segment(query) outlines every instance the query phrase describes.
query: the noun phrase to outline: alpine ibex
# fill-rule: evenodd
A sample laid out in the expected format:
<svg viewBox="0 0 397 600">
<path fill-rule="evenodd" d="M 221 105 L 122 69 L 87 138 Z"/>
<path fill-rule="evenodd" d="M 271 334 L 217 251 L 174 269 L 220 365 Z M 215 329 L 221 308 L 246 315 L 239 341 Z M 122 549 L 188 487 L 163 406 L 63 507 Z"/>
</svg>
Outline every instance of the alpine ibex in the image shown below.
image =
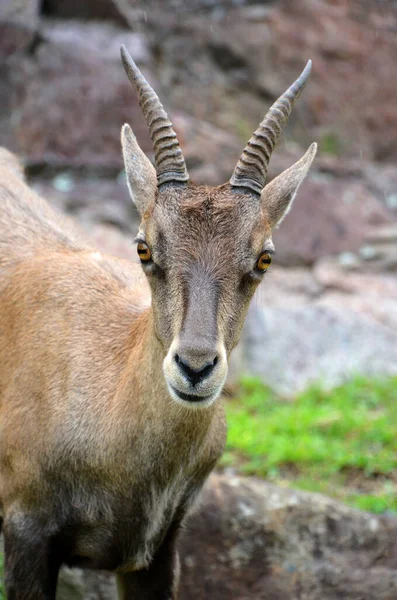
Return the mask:
<svg viewBox="0 0 397 600">
<path fill-rule="evenodd" d="M 174 129 L 158 98 L 123 46 L 122 60 L 148 124 L 155 151 L 155 167 L 145 158 L 128 124 L 122 127 L 122 145 L 129 190 L 142 219 L 136 242 L 142 267 L 101 254 L 84 242 L 25 184 L 16 162 L 8 169 L 0 159 L 0 506 L 5 545 L 5 580 L 9 600 L 54 600 L 59 568 L 63 564 L 116 571 L 121 599 L 160 600 L 176 599 L 179 567 L 175 541 L 181 525 L 223 449 L 225 438 L 225 419 L 220 394 L 226 377 L 228 356 L 237 343 L 249 302 L 269 266 L 274 249 L 270 233 L 283 219 L 316 154 L 315 143 L 300 160 L 264 187 L 269 159 L 293 105 L 309 77 L 311 62 L 293 85 L 275 102 L 245 148 L 228 183 L 215 188 L 191 183 Z M 141 267 L 147 279 L 140 277 Z"/>
</svg>

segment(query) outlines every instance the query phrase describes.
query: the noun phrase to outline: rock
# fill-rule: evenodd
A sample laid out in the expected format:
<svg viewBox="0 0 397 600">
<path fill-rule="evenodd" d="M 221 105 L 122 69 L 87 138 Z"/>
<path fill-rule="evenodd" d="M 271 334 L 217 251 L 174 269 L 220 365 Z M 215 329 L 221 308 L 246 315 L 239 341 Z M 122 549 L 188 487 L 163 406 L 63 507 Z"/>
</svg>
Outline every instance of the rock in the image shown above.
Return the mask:
<svg viewBox="0 0 397 600">
<path fill-rule="evenodd" d="M 167 94 L 175 108 L 183 110 L 189 105 L 189 112 L 198 118 L 209 121 L 238 135 L 244 141 L 248 139 L 271 101 L 284 91 L 296 77 L 309 57 L 313 58 L 314 68 L 311 82 L 294 110 L 286 135 L 287 140 L 296 139 L 307 145 L 314 139 L 319 140 L 321 150 L 329 154 L 393 162 L 396 156 L 396 134 L 393 125 L 397 118 L 394 81 L 394 67 L 397 56 L 397 41 L 394 32 L 397 16 L 395 3 L 350 2 L 346 0 L 331 3 L 324 0 L 315 3 L 278 1 L 265 6 L 265 11 L 253 13 L 253 7 L 244 2 L 222 3 L 222 7 L 212 7 L 207 3 L 207 9 L 195 10 L 190 3 L 175 10 L 175 4 L 170 0 L 162 4 L 152 1 L 141 20 L 150 26 L 148 33 L 159 58 L 157 76 L 160 82 L 167 87 Z M 136 25 L 136 3 L 131 0 L 118 0 L 126 14 L 131 13 L 131 24 Z"/>
<path fill-rule="evenodd" d="M 124 241 L 131 243 L 135 236 L 139 225 L 139 217 L 130 197 L 124 175 L 116 179 L 93 177 L 89 178 L 82 178 L 69 172 L 62 172 L 50 180 L 41 178 L 32 179 L 32 187 L 58 210 L 73 216 L 81 227 L 90 228 L 98 224 L 111 225 L 125 234 Z"/>
<path fill-rule="evenodd" d="M 116 2 L 112 0 L 84 0 L 84 3 L 79 0 L 44 0 L 43 5 L 43 13 L 51 17 L 80 19 L 86 20 L 90 19 L 107 20 L 113 21 L 121 25 L 127 25 L 127 21 L 122 12 L 120 11 Z"/>
<path fill-rule="evenodd" d="M 280 148 L 287 149 L 295 138 L 302 145 L 317 139 L 324 154 L 394 161 L 396 144 L 395 136 L 394 67 L 397 51 L 397 43 L 393 31 L 397 16 L 394 3 L 378 5 L 341 0 L 337 3 L 319 1 L 314 8 L 309 3 L 267 2 L 265 7 L 254 1 L 214 3 L 202 0 L 186 3 L 179 0 L 147 1 L 144 10 L 132 0 L 59 0 L 45 0 L 41 10 L 54 18 L 39 20 L 39 0 L 18 0 L 1 5 L 0 20 L 6 28 L 0 38 L 2 115 L 0 129 L 2 143 L 23 152 L 32 164 L 100 168 L 121 166 L 118 128 L 125 121 L 130 119 L 145 149 L 151 150 L 147 132 L 119 60 L 119 44 L 124 42 L 164 100 L 171 115 L 185 114 L 196 121 L 195 131 L 202 120 L 205 132 L 196 138 L 202 149 L 193 152 L 191 163 L 208 151 L 214 138 L 214 147 L 224 148 L 213 163 L 197 165 L 198 177 L 218 182 L 231 172 L 240 152 L 270 104 L 295 78 L 307 56 L 312 55 L 315 62 L 312 80 L 294 111 Z M 396 185 L 385 192 L 391 207 L 395 206 Z M 378 187 L 378 175 L 375 168 L 368 191 Z M 102 18 L 107 21 L 84 20 Z M 63 19 L 74 16 L 73 22 Z"/>
<path fill-rule="evenodd" d="M 296 3 L 278 2 L 270 18 L 271 28 L 277 43 L 274 60 L 286 77 L 297 56 L 314 59 L 314 69 L 312 81 L 305 92 L 307 119 L 315 127 L 321 149 L 327 152 L 379 160 L 393 161 L 396 148 L 391 124 L 397 120 L 397 110 L 390 100 L 396 94 L 390 75 L 397 56 L 397 41 L 393 30 L 397 17 L 396 5 L 392 3 L 379 7 L 370 2 L 351 2 L 343 0 L 333 3 L 322 1 L 313 5 L 307 2 Z M 382 100 L 378 93 L 382 88 Z"/>
<path fill-rule="evenodd" d="M 355 312 L 358 316 L 362 315 L 392 330 L 397 332 L 397 281 L 394 273 L 383 272 L 364 264 L 361 269 L 356 267 L 353 271 L 340 266 L 337 260 L 325 259 L 317 264 L 313 273 L 317 281 L 324 286 L 324 293 L 318 299 L 318 304 L 342 311 L 346 310 Z"/>
<path fill-rule="evenodd" d="M 13 112 L 14 104 L 14 87 L 11 80 L 15 74 L 14 70 L 18 68 L 18 63 L 10 60 L 15 54 L 33 51 L 38 38 L 39 0 L 3 0 L 0 4 L 0 102 L 1 106 L 0 117 L 0 135 L 1 145 L 11 148 L 16 148 L 10 125 L 15 116 Z"/>
<path fill-rule="evenodd" d="M 56 600 L 118 600 L 116 585 L 114 577 L 106 573 L 87 571 L 83 571 L 79 569 L 73 569 L 63 568 L 60 575 L 57 593 Z"/>
<path fill-rule="evenodd" d="M 392 223 L 395 218 L 391 210 L 379 201 L 374 193 L 370 192 L 362 180 L 341 179 L 337 180 L 318 174 L 314 171 L 302 186 L 292 209 L 283 222 L 280 228 L 275 231 L 273 237 L 277 249 L 276 260 L 280 264 L 293 266 L 301 264 L 312 264 L 321 257 L 347 252 L 356 252 L 365 244 L 370 231 L 377 227 Z"/>
<path fill-rule="evenodd" d="M 173 122 L 178 134 L 191 179 L 199 183 L 209 185 L 217 185 L 227 182 L 231 177 L 234 166 L 238 159 L 240 142 L 237 137 L 210 123 L 192 117 L 185 113 L 176 113 L 173 118 Z"/>
<path fill-rule="evenodd" d="M 15 52 L 27 49 L 34 42 L 37 32 L 39 16 L 39 0 L 4 0 L 0 6 L 0 58 L 4 61 Z"/>
<path fill-rule="evenodd" d="M 140 34 L 121 31 L 108 24 L 84 24 L 70 21 L 54 22 L 45 21 L 41 25 L 41 41 L 33 54 L 16 55 L 10 58 L 6 66 L 7 81 L 12 100 L 9 108 L 14 118 L 9 118 L 9 113 L 1 115 L 0 128 L 6 132 L 6 145 L 25 156 L 28 166 L 50 166 L 54 168 L 84 168 L 99 171 L 104 167 L 117 172 L 122 168 L 120 129 L 124 122 L 130 122 L 144 149 L 151 152 L 151 142 L 135 95 L 120 63 L 119 50 L 121 43 L 125 43 L 133 52 L 138 62 L 145 61 L 147 51 L 144 39 Z"/>
<path fill-rule="evenodd" d="M 264 324 L 262 336 L 257 333 L 258 316 L 251 325 L 248 319 L 242 338 L 240 352 L 241 359 L 238 365 L 238 375 L 247 373 L 259 376 L 268 385 L 282 395 L 291 396 L 315 383 L 319 383 L 322 387 L 331 388 L 358 374 L 373 377 L 397 374 L 397 332 L 368 315 L 356 312 L 352 303 L 342 302 L 340 295 L 335 299 L 329 296 L 317 302 L 299 306 L 258 308 L 260 317 Z M 386 298 L 379 310 L 385 318 L 389 304 L 393 305 L 395 319 L 397 306 L 394 300 Z M 372 301 L 368 297 L 367 306 Z M 358 304 L 361 299 L 355 298 Z"/>
<path fill-rule="evenodd" d="M 355 510 L 318 494 L 311 494 L 272 485 L 258 479 L 236 477 L 229 474 L 212 474 L 204 489 L 198 512 L 189 520 L 180 540 L 180 553 L 182 561 L 180 600 L 206 600 L 211 597 L 220 600 L 290 600 L 295 597 L 310 600 L 394 600 L 397 594 L 397 518 L 381 517 Z M 61 573 L 58 586 L 57 600 L 117 600 L 114 577 L 106 573 L 65 569 Z"/>
<path fill-rule="evenodd" d="M 198 513 L 191 518 L 180 540 L 182 571 L 180 600 L 206 600 L 211 597 L 220 600 L 290 600 L 295 597 L 310 600 L 339 600 L 344 597 L 353 600 L 393 600 L 397 594 L 397 519 L 383 518 L 355 510 L 318 494 L 310 494 L 268 484 L 258 479 L 213 474 L 205 487 Z M 114 600 L 112 581 L 108 582 L 100 575 L 76 571 L 73 577 L 66 571 L 62 575 L 57 598 L 61 600 Z"/>
<path fill-rule="evenodd" d="M 243 374 L 259 375 L 265 383 L 283 395 L 292 396 L 314 382 L 331 388 L 358 374 L 370 377 L 397 374 L 397 282 L 394 274 L 373 270 L 358 262 L 354 269 L 340 264 L 337 258 L 318 261 L 312 271 L 302 268 L 284 268 L 277 266 L 269 270 L 250 307 L 240 343 L 232 357 L 231 382 L 236 381 Z"/>
<path fill-rule="evenodd" d="M 304 598 L 308 600 L 334 600 L 346 597 L 350 600 L 393 599 L 397 590 L 397 549 L 394 537 L 397 530 L 397 521 L 386 522 L 374 516 L 356 511 L 322 496 L 276 487 L 259 480 L 238 478 L 226 475 L 212 475 L 205 489 L 200 512 L 191 521 L 181 545 L 183 558 L 181 600 L 214 598 L 221 600 L 287 600 L 293 598 Z"/>
</svg>

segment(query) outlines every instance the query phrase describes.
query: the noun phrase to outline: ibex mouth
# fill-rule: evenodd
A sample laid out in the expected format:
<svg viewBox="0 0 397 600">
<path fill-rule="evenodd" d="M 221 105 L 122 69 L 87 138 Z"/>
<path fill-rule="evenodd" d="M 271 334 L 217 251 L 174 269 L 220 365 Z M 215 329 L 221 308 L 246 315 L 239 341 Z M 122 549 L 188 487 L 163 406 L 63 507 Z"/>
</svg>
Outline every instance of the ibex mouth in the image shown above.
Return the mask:
<svg viewBox="0 0 397 600">
<path fill-rule="evenodd" d="M 212 405 L 218 398 L 222 390 L 226 378 L 227 368 L 226 351 L 221 343 L 216 350 L 216 356 L 212 356 L 212 360 L 203 361 L 197 366 L 197 361 L 192 365 L 185 358 L 183 359 L 178 351 L 179 349 L 177 337 L 172 344 L 164 360 L 163 365 L 164 378 L 171 398 L 178 403 L 188 407 L 200 409 L 206 408 Z"/>
<path fill-rule="evenodd" d="M 182 400 L 190 402 L 206 402 L 212 399 L 213 398 L 212 394 L 211 396 L 200 396 L 191 394 L 187 394 L 176 389 L 173 385 L 169 384 L 173 392 Z"/>
</svg>

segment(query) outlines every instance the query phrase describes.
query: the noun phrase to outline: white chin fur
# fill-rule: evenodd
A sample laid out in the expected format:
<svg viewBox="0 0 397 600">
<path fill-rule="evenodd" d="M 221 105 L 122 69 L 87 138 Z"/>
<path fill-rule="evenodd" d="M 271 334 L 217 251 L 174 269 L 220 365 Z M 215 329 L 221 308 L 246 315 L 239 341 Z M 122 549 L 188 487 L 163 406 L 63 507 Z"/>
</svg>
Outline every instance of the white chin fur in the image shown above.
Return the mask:
<svg viewBox="0 0 397 600">
<path fill-rule="evenodd" d="M 202 400 L 191 401 L 185 400 L 178 396 L 171 386 L 167 380 L 167 385 L 170 396 L 174 400 L 179 404 L 189 409 L 194 410 L 199 410 L 207 408 L 213 404 L 219 396 L 222 390 L 222 387 L 216 392 L 210 396 L 206 397 Z"/>
</svg>

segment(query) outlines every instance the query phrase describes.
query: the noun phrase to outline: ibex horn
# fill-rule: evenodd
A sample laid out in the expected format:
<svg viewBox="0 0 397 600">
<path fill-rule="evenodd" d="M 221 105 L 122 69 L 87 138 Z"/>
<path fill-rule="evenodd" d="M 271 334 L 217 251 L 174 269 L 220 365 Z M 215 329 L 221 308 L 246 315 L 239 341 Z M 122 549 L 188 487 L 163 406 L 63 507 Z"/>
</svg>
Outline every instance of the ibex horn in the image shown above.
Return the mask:
<svg viewBox="0 0 397 600">
<path fill-rule="evenodd" d="M 230 184 L 234 187 L 241 187 L 248 188 L 257 193 L 260 194 L 265 184 L 268 164 L 276 143 L 287 121 L 292 109 L 294 102 L 300 94 L 307 82 L 311 71 L 312 61 L 309 60 L 303 72 L 287 91 L 275 102 L 269 110 L 264 119 L 248 142 L 243 152 L 240 157 L 230 180 Z"/>
<path fill-rule="evenodd" d="M 158 185 L 167 182 L 187 182 L 189 178 L 185 162 L 176 134 L 173 129 L 172 124 L 157 95 L 149 84 L 145 79 L 129 54 L 124 45 L 121 45 L 121 57 L 126 73 L 138 96 L 138 100 L 148 126 L 151 139 L 153 144 L 155 156 L 155 166 L 157 174 Z"/>
</svg>

